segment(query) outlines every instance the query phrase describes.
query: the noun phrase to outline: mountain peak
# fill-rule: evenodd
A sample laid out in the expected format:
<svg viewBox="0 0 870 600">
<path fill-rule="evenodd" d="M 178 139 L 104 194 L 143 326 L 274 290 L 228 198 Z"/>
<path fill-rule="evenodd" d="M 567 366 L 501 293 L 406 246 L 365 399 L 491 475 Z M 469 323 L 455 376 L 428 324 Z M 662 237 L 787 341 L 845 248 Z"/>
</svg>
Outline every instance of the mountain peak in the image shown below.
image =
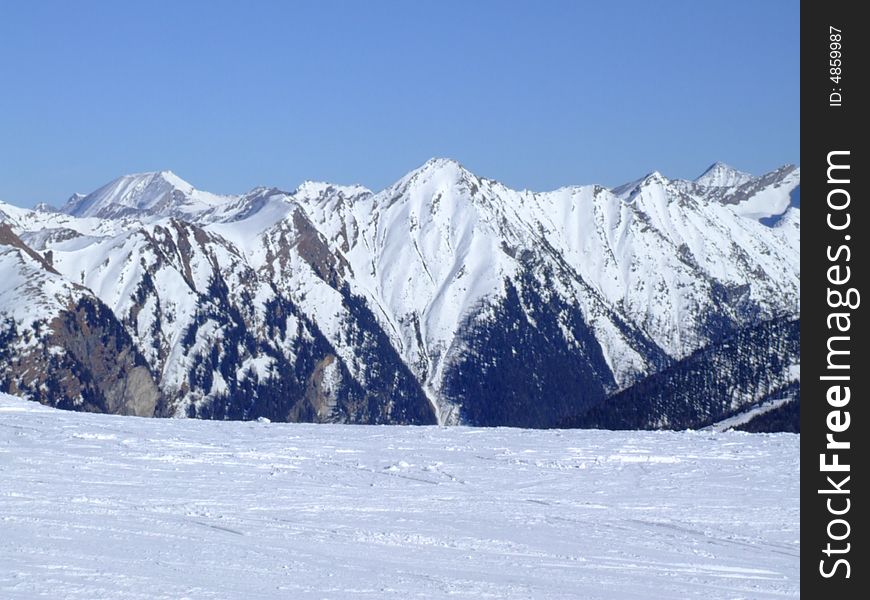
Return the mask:
<svg viewBox="0 0 870 600">
<path fill-rule="evenodd" d="M 437 173 L 470 174 L 470 172 L 458 161 L 454 159 L 445 157 L 432 157 L 417 169 L 411 173 Z"/>
<path fill-rule="evenodd" d="M 447 157 L 433 157 L 424 162 L 423 168 L 462 168 L 462 165 L 455 159 Z"/>
<path fill-rule="evenodd" d="M 611 189 L 611 192 L 624 200 L 629 201 L 635 197 L 642 189 L 648 186 L 656 184 L 663 186 L 668 184 L 669 180 L 657 170 L 655 170 L 638 179 L 621 185 Z"/>
<path fill-rule="evenodd" d="M 135 215 L 158 216 L 170 216 L 184 214 L 218 205 L 228 198 L 201 191 L 169 170 L 164 170 L 129 174 L 119 177 L 87 195 L 74 194 L 60 211 L 78 217 L 91 217 L 116 218 Z"/>
<path fill-rule="evenodd" d="M 178 176 L 171 170 L 164 170 L 156 173 L 155 175 L 172 186 L 182 191 L 189 192 L 195 189 L 193 185 L 184 180 Z"/>
<path fill-rule="evenodd" d="M 44 202 L 40 202 L 33 207 L 36 212 L 49 213 L 56 213 L 60 210 L 49 204 Z"/>
<path fill-rule="evenodd" d="M 422 165 L 409 173 L 397 183 L 401 186 L 414 183 L 418 185 L 422 184 L 451 185 L 464 181 L 470 180 L 475 178 L 474 174 L 469 171 L 456 160 L 449 158 L 435 157 L 428 160 Z"/>
<path fill-rule="evenodd" d="M 325 194 L 334 193 L 344 197 L 354 197 L 372 194 L 371 190 L 359 184 L 347 185 L 340 185 L 319 181 L 307 180 L 300 184 L 297 188 L 293 195 L 305 197 L 318 197 Z"/>
<path fill-rule="evenodd" d="M 183 192 L 188 193 L 195 189 L 193 185 L 181 178 L 170 170 L 162 170 L 158 171 L 154 171 L 126 174 L 110 182 L 107 186 L 117 183 L 124 182 L 129 182 L 141 186 L 166 184 Z"/>
<path fill-rule="evenodd" d="M 741 171 L 723 162 L 717 161 L 708 167 L 699 177 L 695 179 L 695 183 L 701 185 L 708 187 L 722 187 L 740 185 L 754 178 L 751 174 Z"/>
</svg>

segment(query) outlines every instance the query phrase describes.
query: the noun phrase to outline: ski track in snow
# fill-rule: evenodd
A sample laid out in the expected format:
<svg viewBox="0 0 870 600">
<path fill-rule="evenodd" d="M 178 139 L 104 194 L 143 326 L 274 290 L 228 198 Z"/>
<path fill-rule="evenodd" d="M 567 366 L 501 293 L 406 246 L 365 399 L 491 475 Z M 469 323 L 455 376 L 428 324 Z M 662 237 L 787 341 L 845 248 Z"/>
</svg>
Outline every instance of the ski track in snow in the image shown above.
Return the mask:
<svg viewBox="0 0 870 600">
<path fill-rule="evenodd" d="M 0 393 L 0 598 L 222 599 L 227 598 L 417 598 L 754 599 L 799 597 L 799 436 L 701 432 L 625 432 L 280 424 L 146 419 L 56 411 Z"/>
</svg>

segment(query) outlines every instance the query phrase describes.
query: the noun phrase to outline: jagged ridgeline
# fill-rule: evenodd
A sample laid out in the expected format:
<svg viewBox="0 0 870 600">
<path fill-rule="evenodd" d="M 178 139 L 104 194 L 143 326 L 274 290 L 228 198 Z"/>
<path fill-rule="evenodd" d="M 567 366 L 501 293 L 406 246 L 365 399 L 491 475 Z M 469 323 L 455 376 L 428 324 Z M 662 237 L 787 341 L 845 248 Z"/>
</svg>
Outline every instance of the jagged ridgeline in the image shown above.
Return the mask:
<svg viewBox="0 0 870 600">
<path fill-rule="evenodd" d="M 717 162 L 695 181 L 669 179 L 656 172 L 614 189 L 589 184 L 540 193 L 512 190 L 493 180 L 478 177 L 450 159 L 433 159 L 377 194 L 362 187 L 306 182 L 293 192 L 261 187 L 236 197 L 201 192 L 169 171 L 124 176 L 89 194 L 74 194 L 62 208 L 22 209 L 0 202 L 0 389 L 64 408 L 136 415 L 319 422 L 667 428 L 694 427 L 727 419 L 744 428 L 779 428 L 790 419 L 785 396 L 798 398 L 799 381 L 794 320 L 799 313 L 799 169 L 789 166 L 755 177 Z"/>
</svg>

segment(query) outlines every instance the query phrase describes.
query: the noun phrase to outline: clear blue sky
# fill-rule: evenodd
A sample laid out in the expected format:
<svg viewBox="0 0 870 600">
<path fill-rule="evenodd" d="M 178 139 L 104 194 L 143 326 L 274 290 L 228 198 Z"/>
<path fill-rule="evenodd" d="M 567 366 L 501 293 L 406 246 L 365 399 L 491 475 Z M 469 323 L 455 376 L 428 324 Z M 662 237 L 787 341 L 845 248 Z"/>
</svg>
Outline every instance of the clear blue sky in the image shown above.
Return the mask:
<svg viewBox="0 0 870 600">
<path fill-rule="evenodd" d="M 234 194 L 262 184 L 291 189 L 306 179 L 363 184 L 378 190 L 434 155 L 456 158 L 474 172 L 517 188 L 546 189 L 577 183 L 615 185 L 657 169 L 670 177 L 693 177 L 716 159 L 758 174 L 799 158 L 799 3 L 794 1 L 444 1 L 203 1 L 59 2 L 12 0 L 0 2 L 0 199 L 24 206 L 43 201 L 59 204 L 75 191 L 87 192 L 124 173 L 170 169 L 203 190 Z"/>
</svg>

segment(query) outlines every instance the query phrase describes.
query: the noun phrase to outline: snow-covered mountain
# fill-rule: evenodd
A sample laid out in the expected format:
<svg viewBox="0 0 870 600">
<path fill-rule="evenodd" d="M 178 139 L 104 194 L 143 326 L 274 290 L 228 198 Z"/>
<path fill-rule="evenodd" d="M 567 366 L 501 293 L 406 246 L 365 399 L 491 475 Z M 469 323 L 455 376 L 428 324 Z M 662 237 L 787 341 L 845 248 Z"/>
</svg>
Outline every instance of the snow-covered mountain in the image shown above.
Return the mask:
<svg viewBox="0 0 870 600">
<path fill-rule="evenodd" d="M 3 390 L 49 402 L 61 408 L 152 416 L 162 398 L 152 373 L 130 336 L 111 311 L 92 291 L 65 278 L 51 264 L 50 255 L 44 257 L 26 245 L 6 223 L 0 223 L 0 355 L 0 386 Z"/>
<path fill-rule="evenodd" d="M 170 171 L 160 171 L 135 174 L 123 176 L 86 195 L 74 194 L 61 209 L 64 213 L 79 217 L 118 218 L 128 216 L 190 216 L 221 205 L 228 201 L 233 197 L 216 195 L 198 190 Z"/>
<path fill-rule="evenodd" d="M 203 193 L 168 171 L 122 177 L 86 196 L 74 195 L 61 211 L 29 211 L 0 203 L 0 221 L 63 279 L 100 299 L 130 336 L 165 398 L 161 415 L 365 422 L 429 422 L 550 426 L 581 413 L 703 347 L 763 322 L 799 314 L 799 169 L 789 166 L 755 178 L 717 162 L 695 181 L 671 180 L 656 172 L 620 187 L 576 186 L 543 193 L 515 190 L 474 174 L 452 159 L 433 159 L 376 194 L 362 187 L 307 182 L 292 192 L 260 187 L 238 197 Z M 13 313 L 12 304 L 28 302 L 26 292 L 6 289 L 0 312 Z"/>
<path fill-rule="evenodd" d="M 695 179 L 695 183 L 701 186 L 708 187 L 736 187 L 748 182 L 753 179 L 752 175 L 738 170 L 724 163 L 716 161 L 701 175 Z"/>
</svg>

